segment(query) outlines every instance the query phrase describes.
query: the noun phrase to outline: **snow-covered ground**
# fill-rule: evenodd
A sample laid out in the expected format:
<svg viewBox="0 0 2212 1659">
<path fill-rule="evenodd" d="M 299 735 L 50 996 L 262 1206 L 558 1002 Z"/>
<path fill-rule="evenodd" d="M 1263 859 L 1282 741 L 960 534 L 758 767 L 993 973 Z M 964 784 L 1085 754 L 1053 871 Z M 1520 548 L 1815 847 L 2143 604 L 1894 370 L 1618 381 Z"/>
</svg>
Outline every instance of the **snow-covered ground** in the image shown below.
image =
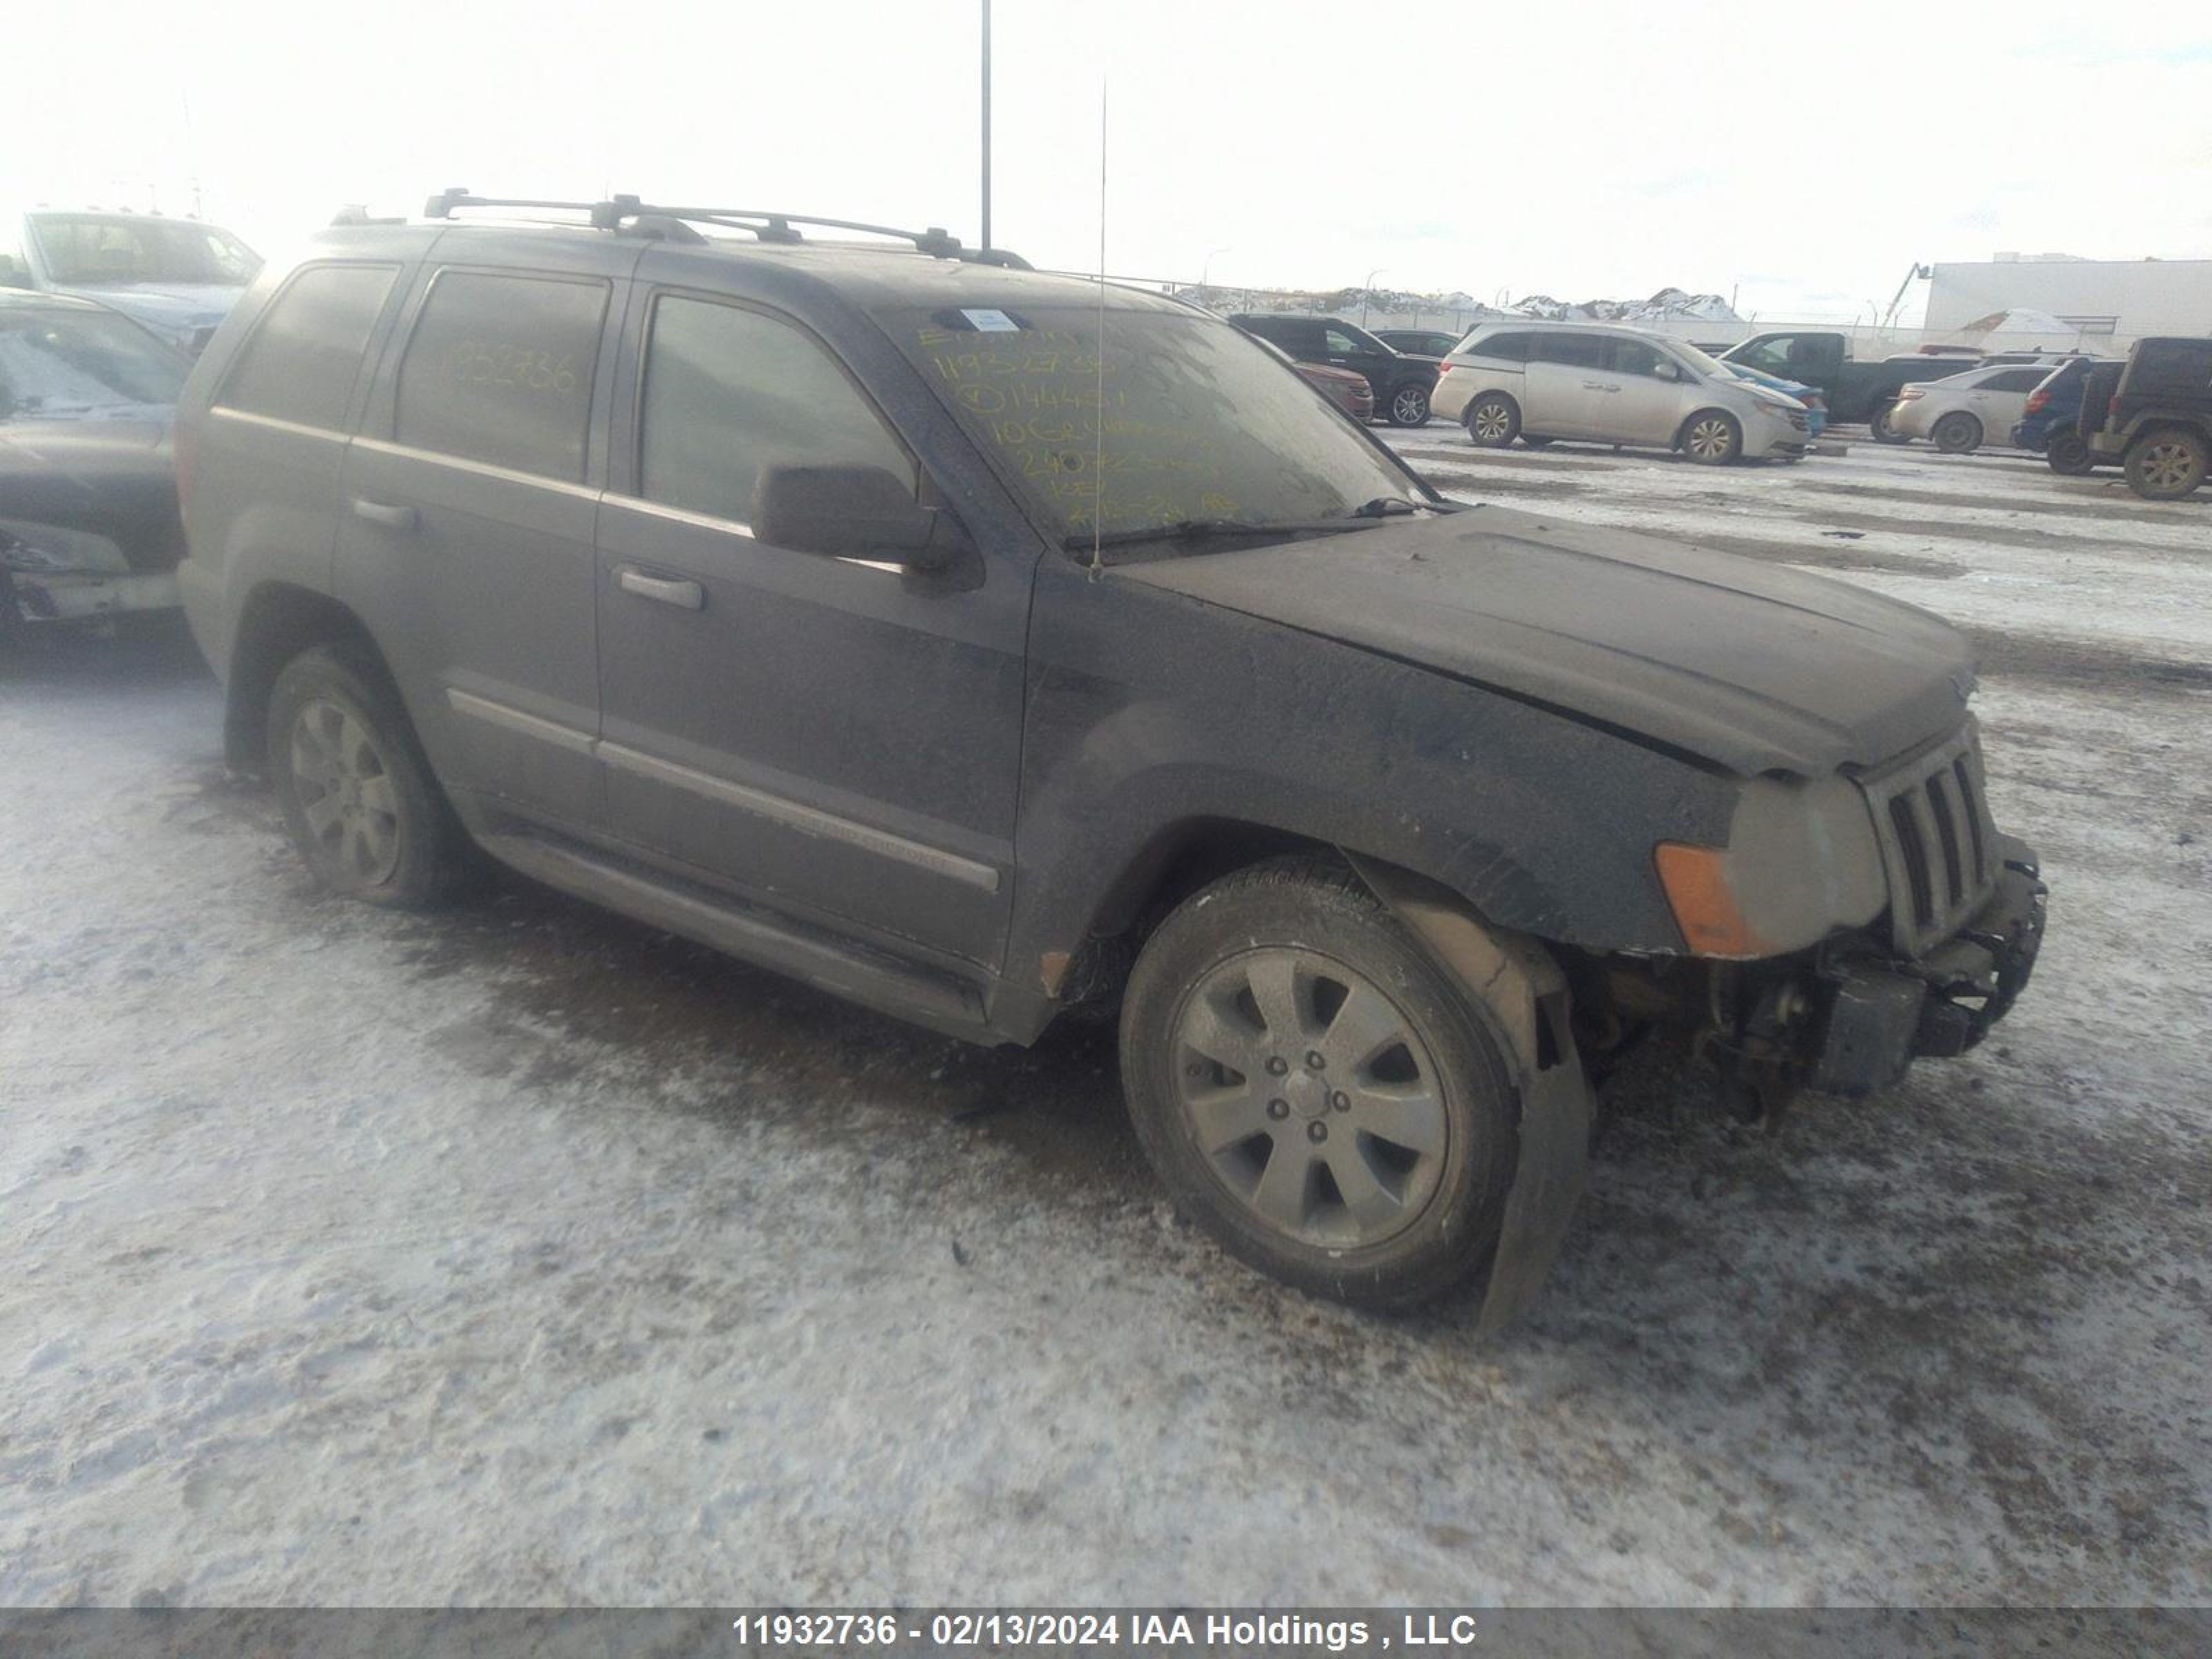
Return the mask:
<svg viewBox="0 0 2212 1659">
<path fill-rule="evenodd" d="M 1382 1320 L 1308 1301 L 1231 1266 L 1158 1200 L 1121 1116 L 1106 1040 L 1074 1032 L 1027 1054 L 963 1049 L 519 884 L 475 910 L 413 920 L 325 900 L 307 885 L 263 799 L 220 768 L 217 694 L 185 653 L 107 647 L 0 663 L 0 1603 L 1147 1601 L 2094 1602 L 2212 1599 L 2212 501 L 2152 509 L 2107 479 L 2057 481 L 2029 460 L 1856 449 L 1796 466 L 1720 471 L 1589 449 L 1484 454 L 1441 424 L 1398 441 L 1455 494 L 1710 539 L 1929 603 L 1976 630 L 1995 806 L 2040 848 L 2056 896 L 2038 982 L 1992 1043 L 1866 1103 L 1807 1103 L 1772 1139 L 1726 1131 L 1692 1079 L 1650 1066 L 1621 1091 L 1583 1216 L 1540 1308 L 1501 1340 L 1474 1341 L 1464 1308 Z"/>
</svg>

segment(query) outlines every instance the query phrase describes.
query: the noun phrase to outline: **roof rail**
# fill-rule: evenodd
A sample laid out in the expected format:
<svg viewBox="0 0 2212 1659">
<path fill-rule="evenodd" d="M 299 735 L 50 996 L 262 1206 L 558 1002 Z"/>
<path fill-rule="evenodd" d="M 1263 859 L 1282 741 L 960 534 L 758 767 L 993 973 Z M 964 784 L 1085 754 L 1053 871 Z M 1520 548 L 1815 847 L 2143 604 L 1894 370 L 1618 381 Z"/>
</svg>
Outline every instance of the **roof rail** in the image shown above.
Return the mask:
<svg viewBox="0 0 2212 1659">
<path fill-rule="evenodd" d="M 425 216 L 448 220 L 456 208 L 514 208 L 583 213 L 594 228 L 617 232 L 626 224 L 677 240 L 671 227 L 702 222 L 747 232 L 766 243 L 798 244 L 805 240 L 798 226 L 856 232 L 908 241 L 921 252 L 935 257 L 1026 270 L 1032 267 L 1018 254 L 1002 248 L 968 249 L 942 227 L 917 231 L 860 222 L 739 208 L 674 206 L 645 203 L 634 194 L 617 194 L 605 201 L 586 202 L 481 197 L 457 186 L 428 199 Z"/>
</svg>

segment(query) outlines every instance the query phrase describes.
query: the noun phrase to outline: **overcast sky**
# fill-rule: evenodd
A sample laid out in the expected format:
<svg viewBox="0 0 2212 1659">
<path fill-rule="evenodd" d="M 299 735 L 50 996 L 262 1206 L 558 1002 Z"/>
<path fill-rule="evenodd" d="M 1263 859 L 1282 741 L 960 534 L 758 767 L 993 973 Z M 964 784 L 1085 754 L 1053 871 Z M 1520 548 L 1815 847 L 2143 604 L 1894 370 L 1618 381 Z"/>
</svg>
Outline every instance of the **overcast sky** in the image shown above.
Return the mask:
<svg viewBox="0 0 2212 1659">
<path fill-rule="evenodd" d="M 1665 284 L 1739 295 L 1739 310 L 1772 319 L 1843 318 L 1887 303 L 1912 262 L 2058 250 L 2106 258 L 2212 256 L 2212 13 L 2188 5 L 2133 13 L 2039 0 L 1744 5 L 1186 0 L 995 0 L 994 239 L 1045 265 L 1091 268 L 1098 257 L 1100 84 L 1109 88 L 1107 263 L 1115 272 L 1262 285 L 1377 286 L 1567 298 L 1639 297 Z M 207 212 L 266 248 L 325 221 L 343 202 L 411 212 L 438 186 L 566 198 L 617 189 L 661 198 L 978 230 L 978 0 L 651 0 L 254 4 L 107 0 L 10 9 L 8 142 L 0 147 L 0 198 L 188 207 L 196 174 Z"/>
</svg>

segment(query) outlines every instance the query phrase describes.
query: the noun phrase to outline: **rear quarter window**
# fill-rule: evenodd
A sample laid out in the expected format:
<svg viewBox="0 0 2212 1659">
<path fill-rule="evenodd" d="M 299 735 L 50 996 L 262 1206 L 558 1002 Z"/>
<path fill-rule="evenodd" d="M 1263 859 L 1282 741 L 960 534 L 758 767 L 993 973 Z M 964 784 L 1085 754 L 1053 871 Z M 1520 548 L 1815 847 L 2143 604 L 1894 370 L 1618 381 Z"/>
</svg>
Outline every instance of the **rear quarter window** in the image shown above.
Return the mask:
<svg viewBox="0 0 2212 1659">
<path fill-rule="evenodd" d="M 1528 360 L 1531 337 L 1528 332 L 1504 332 L 1469 342 L 1460 349 L 1466 354 L 1492 360 L 1522 362 Z"/>
<path fill-rule="evenodd" d="M 364 349 L 398 271 L 396 265 L 325 264 L 304 267 L 288 282 L 256 327 L 216 399 L 219 407 L 325 429 L 341 430 Z"/>
<path fill-rule="evenodd" d="M 402 361 L 397 392 L 394 439 L 411 447 L 572 483 L 583 477 L 590 404 L 609 288 L 604 281 L 447 269 L 435 277 Z"/>
</svg>

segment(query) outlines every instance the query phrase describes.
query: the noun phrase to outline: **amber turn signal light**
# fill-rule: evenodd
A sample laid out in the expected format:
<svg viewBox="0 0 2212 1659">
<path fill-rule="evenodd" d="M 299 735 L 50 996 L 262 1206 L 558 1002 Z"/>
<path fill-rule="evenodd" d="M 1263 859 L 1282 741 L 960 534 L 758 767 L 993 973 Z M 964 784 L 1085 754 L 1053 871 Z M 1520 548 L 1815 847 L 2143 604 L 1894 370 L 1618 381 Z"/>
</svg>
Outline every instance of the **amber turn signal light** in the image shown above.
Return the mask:
<svg viewBox="0 0 2212 1659">
<path fill-rule="evenodd" d="M 1747 959 L 1770 953 L 1768 947 L 1741 915 L 1727 880 L 1723 849 L 1672 842 L 1656 845 L 1654 863 L 1677 924 L 1692 954 Z"/>
</svg>

